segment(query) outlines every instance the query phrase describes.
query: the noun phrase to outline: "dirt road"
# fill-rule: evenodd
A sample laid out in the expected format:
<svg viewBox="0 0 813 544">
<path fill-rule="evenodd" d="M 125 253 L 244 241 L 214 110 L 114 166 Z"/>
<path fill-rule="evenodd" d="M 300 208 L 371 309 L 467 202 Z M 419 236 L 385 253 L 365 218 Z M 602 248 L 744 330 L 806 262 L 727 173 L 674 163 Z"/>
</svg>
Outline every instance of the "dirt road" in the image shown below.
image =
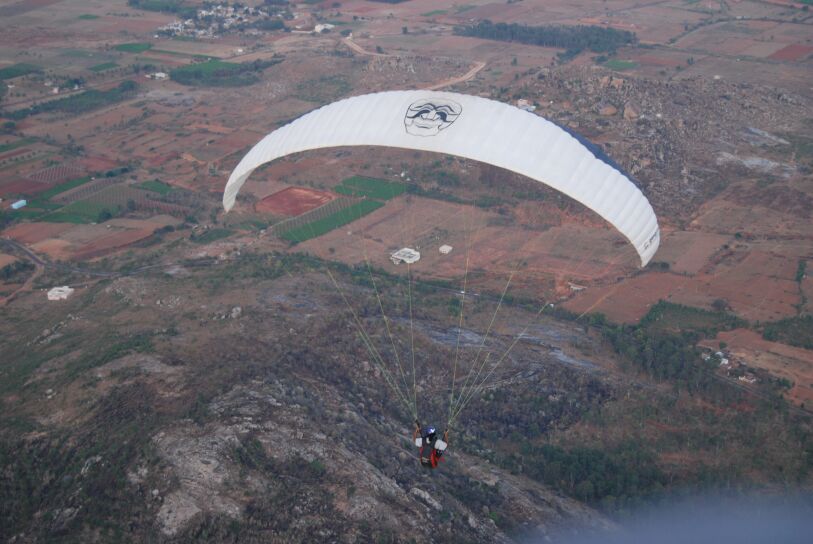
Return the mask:
<svg viewBox="0 0 813 544">
<path fill-rule="evenodd" d="M 395 56 L 389 54 L 374 52 L 366 50 L 362 47 L 354 42 L 351 37 L 345 37 L 342 41 L 353 51 L 363 55 L 378 57 L 390 57 Z"/>
<path fill-rule="evenodd" d="M 425 88 L 424 90 L 437 90 L 468 81 L 475 77 L 486 65 L 486 63 L 481 61 L 477 61 L 474 66 L 466 73 L 464 75 L 448 79 Z"/>
<path fill-rule="evenodd" d="M 475 77 L 486 65 L 486 63 L 478 60 L 471 69 L 463 75 L 447 79 L 435 84 L 423 88 L 423 90 L 437 90 L 468 81 Z M 368 51 L 356 43 L 349 37 L 342 39 L 342 41 L 345 45 L 355 52 L 364 55 L 376 57 L 392 57 L 396 55 Z"/>
</svg>

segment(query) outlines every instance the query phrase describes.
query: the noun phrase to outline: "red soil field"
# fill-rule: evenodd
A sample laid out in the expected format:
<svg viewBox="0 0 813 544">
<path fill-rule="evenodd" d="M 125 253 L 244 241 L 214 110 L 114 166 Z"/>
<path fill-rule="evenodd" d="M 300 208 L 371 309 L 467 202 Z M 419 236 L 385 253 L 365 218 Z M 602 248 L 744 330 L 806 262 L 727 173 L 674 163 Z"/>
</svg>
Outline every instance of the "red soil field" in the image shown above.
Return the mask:
<svg viewBox="0 0 813 544">
<path fill-rule="evenodd" d="M 682 60 L 675 58 L 668 58 L 649 55 L 642 55 L 635 58 L 635 60 L 641 64 L 653 66 L 658 66 L 672 68 L 682 64 Z"/>
<path fill-rule="evenodd" d="M 151 235 L 154 229 L 146 228 L 114 232 L 109 235 L 101 237 L 93 242 L 77 247 L 71 248 L 71 254 L 69 258 L 72 260 L 86 260 L 104 255 L 143 239 Z"/>
<path fill-rule="evenodd" d="M 6 197 L 10 195 L 27 194 L 33 195 L 48 189 L 51 185 L 36 182 L 20 177 L 13 177 L 10 181 L 0 184 L 0 197 Z"/>
<path fill-rule="evenodd" d="M 336 198 L 333 194 L 306 188 L 298 187 L 290 187 L 271 195 L 263 199 L 255 205 L 255 211 L 263 213 L 269 213 L 287 216 L 297 216 L 328 203 Z"/>
<path fill-rule="evenodd" d="M 3 235 L 24 244 L 33 244 L 58 235 L 67 229 L 64 224 L 52 223 L 21 223 L 10 227 L 4 230 Z"/>
<path fill-rule="evenodd" d="M 768 58 L 776 60 L 787 60 L 792 61 L 799 60 L 813 52 L 813 47 L 799 44 L 791 44 L 770 55 Z"/>
<path fill-rule="evenodd" d="M 148 159 L 147 162 L 148 166 L 153 167 L 157 167 L 162 165 L 172 160 L 179 158 L 180 154 L 177 152 L 171 152 L 171 153 L 160 155 L 156 155 Z"/>
<path fill-rule="evenodd" d="M 79 160 L 80 162 L 87 170 L 92 172 L 109 170 L 118 166 L 118 163 L 105 157 L 94 156 L 92 157 L 85 157 Z"/>
<path fill-rule="evenodd" d="M 696 307 L 710 309 L 714 299 L 724 299 L 736 315 L 752 321 L 770 321 L 785 318 L 796 314 L 795 306 L 799 301 L 798 287 L 793 277 L 797 260 L 776 254 L 759 251 L 753 251 L 748 253 L 738 254 L 692 277 L 668 273 L 650 273 L 640 275 L 611 286 L 589 288 L 565 303 L 566 308 L 575 312 L 602 312 L 615 322 L 635 323 L 660 299 Z"/>
<path fill-rule="evenodd" d="M 651 306 L 661 299 L 668 299 L 675 290 L 679 290 L 689 279 L 674 274 L 664 273 L 644 274 L 615 285 L 589 288 L 565 303 L 564 307 L 570 311 L 578 313 L 603 313 L 614 322 L 625 323 L 636 323 L 648 312 Z"/>
</svg>

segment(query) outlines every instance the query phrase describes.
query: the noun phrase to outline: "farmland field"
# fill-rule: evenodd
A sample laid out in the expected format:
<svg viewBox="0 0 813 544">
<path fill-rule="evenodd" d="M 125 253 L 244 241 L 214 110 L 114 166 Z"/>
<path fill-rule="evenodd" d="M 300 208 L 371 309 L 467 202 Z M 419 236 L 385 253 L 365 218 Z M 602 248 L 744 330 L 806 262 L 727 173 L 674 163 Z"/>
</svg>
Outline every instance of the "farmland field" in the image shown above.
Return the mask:
<svg viewBox="0 0 813 544">
<path fill-rule="evenodd" d="M 37 72 L 41 69 L 34 65 L 26 63 L 19 63 L 0 69 L 0 80 L 2 80 L 14 78 L 29 74 L 30 73 Z"/>
<path fill-rule="evenodd" d="M 365 200 L 352 205 L 326 217 L 293 229 L 280 233 L 282 238 L 292 242 L 302 242 L 319 236 L 339 227 L 352 222 L 382 207 L 385 204 L 375 201 L 369 201 Z"/>
<path fill-rule="evenodd" d="M 289 187 L 267 196 L 255 205 L 255 210 L 262 213 L 269 213 L 287 216 L 297 216 L 326 204 L 334 200 L 335 196 L 330 193 L 303 187 Z"/>
<path fill-rule="evenodd" d="M 611 59 L 604 64 L 604 66 L 612 70 L 621 71 L 637 68 L 638 64 L 636 62 L 624 60 L 616 59 Z"/>
<path fill-rule="evenodd" d="M 86 177 L 77 178 L 55 186 L 39 194 L 39 198 L 43 200 L 49 199 L 59 194 L 84 184 L 90 181 L 90 176 L 84 176 Z"/>
<path fill-rule="evenodd" d="M 137 184 L 140 188 L 163 195 L 171 192 L 174 190 L 171 186 L 157 180 L 151 180 Z"/>
<path fill-rule="evenodd" d="M 406 192 L 407 187 L 405 184 L 397 182 L 390 182 L 383 180 L 358 176 L 354 176 L 345 180 L 338 186 L 333 189 L 338 193 L 350 196 L 364 196 L 380 200 L 389 200 Z"/>
<path fill-rule="evenodd" d="M 207 231 L 202 235 L 193 237 L 192 241 L 198 244 L 207 244 L 230 236 L 235 232 L 232 230 L 221 228 L 214 228 Z"/>
<path fill-rule="evenodd" d="M 148 43 L 141 42 L 137 43 L 126 43 L 117 45 L 113 48 L 118 51 L 130 53 L 142 53 L 152 48 L 152 44 Z"/>
<path fill-rule="evenodd" d="M 19 140 L 5 144 L 0 145 L 0 153 L 4 153 L 35 142 L 37 140 L 34 138 L 24 138 Z"/>
<path fill-rule="evenodd" d="M 114 68 L 120 66 L 114 62 L 106 62 L 93 66 L 88 69 L 95 72 L 100 72 Z"/>
<path fill-rule="evenodd" d="M 106 205 L 85 201 L 79 201 L 68 205 L 46 216 L 42 217 L 42 221 L 56 223 L 93 223 L 97 221 L 104 210 L 108 209 Z"/>
</svg>

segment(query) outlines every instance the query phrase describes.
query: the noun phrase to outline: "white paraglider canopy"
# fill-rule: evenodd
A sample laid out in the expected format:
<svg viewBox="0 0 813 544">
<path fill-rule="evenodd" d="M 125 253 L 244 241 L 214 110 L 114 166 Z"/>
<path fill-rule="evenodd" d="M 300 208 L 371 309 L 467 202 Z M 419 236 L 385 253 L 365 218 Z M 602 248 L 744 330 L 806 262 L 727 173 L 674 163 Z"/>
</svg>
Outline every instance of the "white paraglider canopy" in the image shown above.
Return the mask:
<svg viewBox="0 0 813 544">
<path fill-rule="evenodd" d="M 290 154 L 322 148 L 346 146 L 382 146 L 428 151 L 458 156 L 486 163 L 512 171 L 548 185 L 590 208 L 621 232 L 636 249 L 645 267 L 659 247 L 659 226 L 651 205 L 630 177 L 592 145 L 539 116 L 507 104 L 475 96 L 435 91 L 388 91 L 349 98 L 319 108 L 272 132 L 251 149 L 230 175 L 223 197 L 224 209 L 230 210 L 242 185 L 257 167 Z"/>
</svg>

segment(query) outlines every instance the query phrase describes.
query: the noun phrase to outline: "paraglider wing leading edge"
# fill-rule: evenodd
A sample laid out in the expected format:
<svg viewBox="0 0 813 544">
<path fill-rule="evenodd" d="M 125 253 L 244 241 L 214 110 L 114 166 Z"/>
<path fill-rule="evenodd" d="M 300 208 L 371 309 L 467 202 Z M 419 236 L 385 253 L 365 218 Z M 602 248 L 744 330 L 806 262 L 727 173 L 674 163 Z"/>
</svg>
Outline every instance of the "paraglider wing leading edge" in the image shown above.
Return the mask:
<svg viewBox="0 0 813 544">
<path fill-rule="evenodd" d="M 546 184 L 589 207 L 624 235 L 635 248 L 644 267 L 659 247 L 659 225 L 651 205 L 629 176 L 599 152 L 590 149 L 567 131 L 537 115 L 503 103 L 475 96 L 433 91 L 390 91 L 348 98 L 317 109 L 270 133 L 249 151 L 232 173 L 225 188 L 222 205 L 228 212 L 234 205 L 237 193 L 253 170 L 266 163 L 293 153 L 322 148 L 348 146 L 384 146 L 427 151 L 454 155 L 498 166 Z"/>
</svg>

